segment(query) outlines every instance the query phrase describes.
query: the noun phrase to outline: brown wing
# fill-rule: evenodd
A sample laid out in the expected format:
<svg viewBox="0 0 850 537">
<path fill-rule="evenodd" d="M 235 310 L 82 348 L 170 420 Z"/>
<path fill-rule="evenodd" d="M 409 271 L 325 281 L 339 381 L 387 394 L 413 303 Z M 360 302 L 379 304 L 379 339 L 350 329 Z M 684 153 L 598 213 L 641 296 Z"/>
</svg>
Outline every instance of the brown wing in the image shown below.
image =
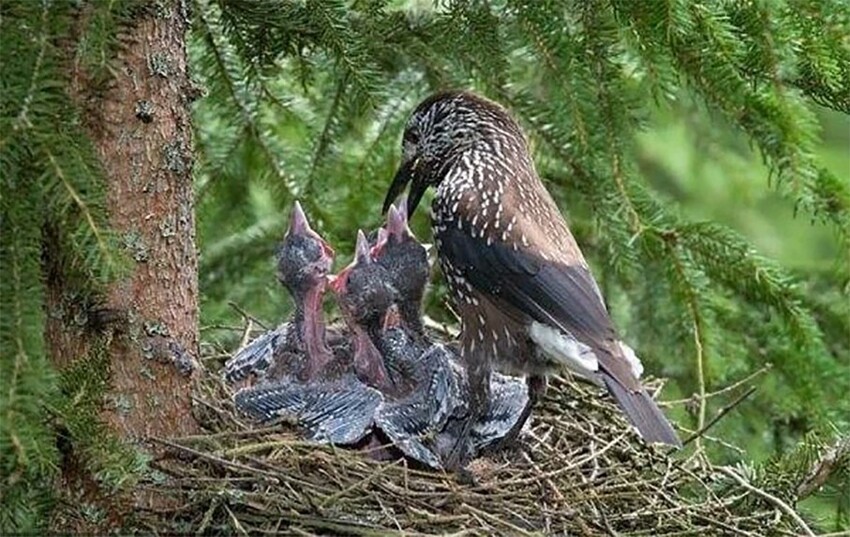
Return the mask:
<svg viewBox="0 0 850 537">
<path fill-rule="evenodd" d="M 559 329 L 592 348 L 597 356 L 601 369 L 626 389 L 637 392 L 641 387 L 631 370 L 630 364 L 620 353 L 617 336 L 591 274 L 586 267 L 579 265 L 568 265 L 544 259 L 519 248 L 473 236 L 469 229 L 447 228 L 438 234 L 441 252 L 475 289 L 519 311 L 526 317 Z"/>
<path fill-rule="evenodd" d="M 630 365 L 622 354 L 617 337 L 596 286 L 587 268 L 583 266 L 571 266 L 544 260 L 512 246 L 473 237 L 468 230 L 452 228 L 440 232 L 441 255 L 447 256 L 452 266 L 478 291 L 534 320 L 562 330 L 593 349 L 599 364 L 599 376 L 632 423 L 648 442 L 660 442 L 676 446 L 681 445 L 675 431 L 633 373 Z"/>
</svg>

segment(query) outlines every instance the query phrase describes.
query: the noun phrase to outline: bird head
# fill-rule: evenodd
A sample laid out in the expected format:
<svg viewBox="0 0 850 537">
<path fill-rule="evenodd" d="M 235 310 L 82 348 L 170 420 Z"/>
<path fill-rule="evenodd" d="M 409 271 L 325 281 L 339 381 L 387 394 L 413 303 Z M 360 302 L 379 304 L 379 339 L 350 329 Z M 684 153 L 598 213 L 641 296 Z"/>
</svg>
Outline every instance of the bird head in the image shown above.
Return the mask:
<svg viewBox="0 0 850 537">
<path fill-rule="evenodd" d="M 327 242 L 311 228 L 300 204 L 296 201 L 292 211 L 288 230 L 283 241 L 278 247 L 276 253 L 278 277 L 281 283 L 294 293 L 300 292 L 305 289 L 324 283 L 336 253 Z"/>
<path fill-rule="evenodd" d="M 401 199 L 398 204 L 392 204 L 389 209 L 386 225 L 379 230 L 375 244 L 371 249 L 371 255 L 373 259 L 387 270 L 391 282 L 398 292 L 400 300 L 413 301 L 417 304 L 421 302 L 430 273 L 426 248 L 418 241 L 408 226 L 408 222 L 405 200 Z"/>
<path fill-rule="evenodd" d="M 457 158 L 470 148 L 482 143 L 498 147 L 500 137 L 510 143 L 516 135 L 524 144 L 524 138 L 518 125 L 506 110 L 495 102 L 466 91 L 450 91 L 432 95 L 419 104 L 406 123 L 402 141 L 402 156 L 400 166 L 391 184 L 384 202 L 383 211 L 386 212 L 393 201 L 410 184 L 407 206 L 408 217 L 413 214 L 427 188 L 440 184 Z"/>
<path fill-rule="evenodd" d="M 361 229 L 358 233 L 354 260 L 330 280 L 330 288 L 337 296 L 346 318 L 359 325 L 368 327 L 376 325 L 396 298 L 396 293 L 384 268 L 372 260 L 369 244 L 365 235 Z"/>
</svg>

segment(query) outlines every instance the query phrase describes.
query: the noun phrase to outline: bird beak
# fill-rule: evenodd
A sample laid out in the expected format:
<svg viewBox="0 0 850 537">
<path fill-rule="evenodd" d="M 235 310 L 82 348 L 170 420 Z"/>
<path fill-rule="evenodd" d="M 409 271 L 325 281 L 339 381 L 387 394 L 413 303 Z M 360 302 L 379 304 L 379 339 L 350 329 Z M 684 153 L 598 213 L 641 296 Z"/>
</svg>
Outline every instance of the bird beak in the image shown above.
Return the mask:
<svg viewBox="0 0 850 537">
<path fill-rule="evenodd" d="M 365 234 L 362 230 L 358 230 L 355 252 L 355 259 L 354 264 L 362 262 L 369 264 L 372 261 L 371 256 L 371 249 Z"/>
<path fill-rule="evenodd" d="M 410 216 L 414 213 L 429 185 L 424 181 L 414 176 L 408 195 L 406 207 L 406 220 L 409 220 Z"/>
<path fill-rule="evenodd" d="M 354 258 L 349 265 L 342 269 L 338 274 L 328 277 L 328 286 L 334 293 L 338 295 L 344 292 L 346 288 L 350 272 L 360 263 L 371 263 L 370 248 L 366 237 L 362 230 L 358 230 L 357 239 Z"/>
<path fill-rule="evenodd" d="M 386 331 L 399 327 L 401 323 L 401 319 L 399 310 L 397 306 L 393 303 L 387 311 L 384 318 L 383 323 L 383 330 Z"/>
<path fill-rule="evenodd" d="M 339 295 L 343 293 L 347 282 L 348 274 L 351 268 L 347 267 L 335 275 L 329 275 L 327 278 L 327 285 L 330 290 L 335 294 Z"/>
<path fill-rule="evenodd" d="M 407 209 L 408 217 L 415 209 L 426 189 L 427 185 L 417 177 L 416 170 L 419 163 L 419 158 L 414 158 L 402 163 L 391 184 L 383 204 L 382 213 L 386 213 L 393 202 L 402 193 L 409 183 L 411 183 L 411 188 L 407 202 Z"/>
<path fill-rule="evenodd" d="M 289 233 L 294 234 L 304 234 L 312 231 L 310 227 L 305 214 L 299 202 L 295 201 L 290 218 Z"/>
<path fill-rule="evenodd" d="M 323 239 L 319 234 L 312 229 L 306 216 L 299 202 L 295 201 L 291 214 L 289 228 L 286 234 L 295 236 L 300 235 L 307 235 L 317 239 L 321 245 L 324 257 L 332 262 L 335 257 L 335 252 L 328 242 Z"/>
<path fill-rule="evenodd" d="M 387 234 L 391 237 L 395 237 L 397 241 L 401 241 L 406 237 L 413 237 L 413 234 L 408 225 L 408 221 L 406 204 L 406 200 L 402 198 L 397 206 L 391 206 L 389 210 L 386 228 Z"/>
<path fill-rule="evenodd" d="M 370 255 L 373 259 L 377 259 L 381 256 L 389 238 L 389 234 L 386 228 L 382 226 L 378 231 L 376 240 L 375 245 L 371 247 L 370 251 Z"/>
</svg>

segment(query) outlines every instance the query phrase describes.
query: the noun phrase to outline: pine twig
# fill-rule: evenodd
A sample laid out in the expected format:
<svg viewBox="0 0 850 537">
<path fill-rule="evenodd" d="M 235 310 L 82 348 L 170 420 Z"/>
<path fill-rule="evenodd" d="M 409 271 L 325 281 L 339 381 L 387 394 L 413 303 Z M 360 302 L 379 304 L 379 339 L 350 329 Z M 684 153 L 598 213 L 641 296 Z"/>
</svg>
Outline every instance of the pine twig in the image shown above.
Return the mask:
<svg viewBox="0 0 850 537">
<path fill-rule="evenodd" d="M 825 451 L 812 466 L 801 483 L 797 487 L 797 496 L 798 500 L 804 499 L 823 486 L 838 465 L 839 461 L 850 453 L 850 437 L 846 437 L 836 440 L 835 444 Z"/>
<path fill-rule="evenodd" d="M 683 446 L 701 437 L 722 418 L 746 399 L 755 392 L 757 388 L 754 386 L 751 387 L 729 404 L 721 408 L 715 417 L 696 431 L 687 439 L 683 442 Z"/>
<path fill-rule="evenodd" d="M 741 476 L 729 467 L 716 467 L 717 470 L 731 478 L 743 487 L 769 501 L 795 521 L 799 528 L 805 536 L 814 537 L 817 535 L 808 527 L 806 522 L 796 513 L 794 509 L 781 499 L 755 486 L 748 482 Z"/>
<path fill-rule="evenodd" d="M 269 327 L 262 321 L 256 317 L 247 312 L 241 307 L 237 304 L 231 301 L 228 301 L 228 305 L 234 309 L 248 321 L 252 321 L 258 325 L 264 330 L 269 330 Z"/>
<path fill-rule="evenodd" d="M 723 388 L 712 392 L 706 393 L 705 398 L 708 399 L 713 398 L 728 393 L 749 382 L 772 369 L 773 365 L 768 363 L 757 370 L 743 378 Z M 659 402 L 659 406 L 666 407 L 681 404 L 689 403 L 693 401 L 693 396 L 686 398 Z"/>
</svg>

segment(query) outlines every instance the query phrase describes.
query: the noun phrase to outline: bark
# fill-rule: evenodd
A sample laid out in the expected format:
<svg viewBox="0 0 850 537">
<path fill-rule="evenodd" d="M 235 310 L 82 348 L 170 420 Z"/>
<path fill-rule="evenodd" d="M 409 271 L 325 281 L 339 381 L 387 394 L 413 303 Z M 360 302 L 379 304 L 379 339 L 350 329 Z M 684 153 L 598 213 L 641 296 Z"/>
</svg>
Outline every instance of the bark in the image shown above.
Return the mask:
<svg viewBox="0 0 850 537">
<path fill-rule="evenodd" d="M 105 173 L 107 210 L 111 227 L 133 262 L 128 273 L 110 287 L 100 303 L 90 310 L 84 331 L 60 316 L 50 316 L 46 336 L 49 352 L 60 370 L 88 351 L 96 334 L 114 333 L 109 346 L 111 378 L 101 417 L 119 437 L 154 454 L 156 447 L 147 440 L 151 437 L 168 437 L 196 432 L 190 397 L 198 351 L 198 293 L 192 175 L 192 135 L 189 110 L 193 92 L 187 72 L 186 35 L 188 23 L 183 1 L 158 2 L 136 13 L 136 18 L 121 33 L 122 46 L 112 64 L 112 78 L 105 84 L 70 61 L 71 95 L 83 111 L 87 129 Z M 49 278 L 48 311 L 52 311 L 64 299 L 64 282 Z M 81 485 L 78 463 L 63 469 L 66 486 Z M 135 506 L 152 506 L 162 502 L 137 493 L 132 499 Z M 80 12 L 80 25 L 86 25 L 86 12 Z M 76 488 L 90 491 L 90 482 Z"/>
</svg>

